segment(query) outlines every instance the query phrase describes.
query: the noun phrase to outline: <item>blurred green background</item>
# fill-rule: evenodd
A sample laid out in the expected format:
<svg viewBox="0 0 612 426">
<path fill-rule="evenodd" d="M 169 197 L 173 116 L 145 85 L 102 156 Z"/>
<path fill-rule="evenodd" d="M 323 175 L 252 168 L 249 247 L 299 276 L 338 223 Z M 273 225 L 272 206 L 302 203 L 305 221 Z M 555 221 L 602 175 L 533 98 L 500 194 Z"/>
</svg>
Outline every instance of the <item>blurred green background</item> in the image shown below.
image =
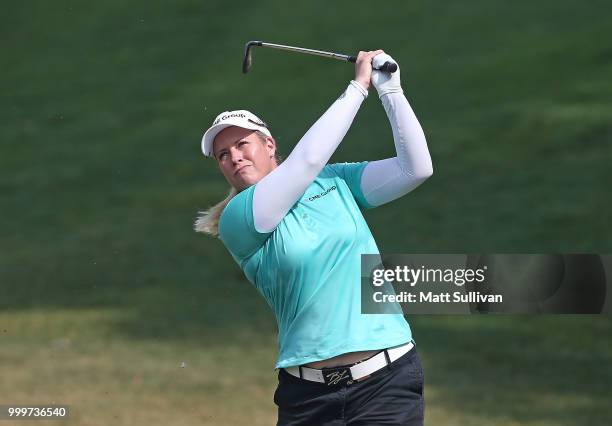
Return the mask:
<svg viewBox="0 0 612 426">
<path fill-rule="evenodd" d="M 382 252 L 483 253 L 610 252 L 612 129 L 612 7 L 609 2 L 540 1 L 400 2 L 376 4 L 348 2 L 140 1 L 77 2 L 60 0 L 4 3 L 0 29 L 1 66 L 0 71 L 0 404 L 68 404 L 73 411 L 66 425 L 269 425 L 277 419 L 272 397 L 275 388 L 276 326 L 271 312 L 218 240 L 193 233 L 195 214 L 223 198 L 228 187 L 213 161 L 200 156 L 200 137 L 217 113 L 229 109 L 249 108 L 269 123 L 284 155 L 354 77 L 351 65 L 316 57 L 262 49 L 254 50 L 254 67 L 246 77 L 240 70 L 244 42 L 253 39 L 349 53 L 382 47 L 400 63 L 404 90 L 426 133 L 434 164 L 434 176 L 409 196 L 365 214 Z M 427 425 L 609 425 L 612 418 L 612 323 L 608 317 L 570 316 L 413 317 L 409 318 L 426 371 Z M 394 154 L 391 132 L 382 106 L 373 89 L 333 161 L 358 161 L 384 158 Z"/>
</svg>

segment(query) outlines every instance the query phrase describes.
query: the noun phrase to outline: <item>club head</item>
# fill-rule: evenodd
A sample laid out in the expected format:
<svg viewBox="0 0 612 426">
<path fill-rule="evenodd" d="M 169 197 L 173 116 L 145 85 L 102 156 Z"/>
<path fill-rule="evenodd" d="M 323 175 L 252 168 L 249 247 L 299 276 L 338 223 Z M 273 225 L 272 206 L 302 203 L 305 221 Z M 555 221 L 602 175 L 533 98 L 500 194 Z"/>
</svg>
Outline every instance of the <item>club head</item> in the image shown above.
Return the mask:
<svg viewBox="0 0 612 426">
<path fill-rule="evenodd" d="M 247 74 L 252 65 L 252 60 L 251 47 L 254 46 L 262 46 L 262 42 L 260 41 L 250 41 L 246 43 L 244 53 L 242 68 L 243 73 Z"/>
</svg>

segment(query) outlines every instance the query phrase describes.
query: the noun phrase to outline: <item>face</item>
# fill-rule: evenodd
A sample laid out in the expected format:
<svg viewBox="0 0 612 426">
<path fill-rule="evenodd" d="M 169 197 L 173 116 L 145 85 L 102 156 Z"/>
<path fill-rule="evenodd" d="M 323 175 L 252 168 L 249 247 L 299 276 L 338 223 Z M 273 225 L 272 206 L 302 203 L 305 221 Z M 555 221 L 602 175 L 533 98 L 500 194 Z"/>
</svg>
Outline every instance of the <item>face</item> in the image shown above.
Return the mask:
<svg viewBox="0 0 612 426">
<path fill-rule="evenodd" d="M 215 138 L 213 144 L 213 152 L 221 171 L 229 183 L 235 188 L 240 191 L 256 183 L 276 167 L 275 152 L 275 142 L 273 138 L 268 137 L 265 142 L 252 130 L 232 126 L 221 131 Z"/>
</svg>

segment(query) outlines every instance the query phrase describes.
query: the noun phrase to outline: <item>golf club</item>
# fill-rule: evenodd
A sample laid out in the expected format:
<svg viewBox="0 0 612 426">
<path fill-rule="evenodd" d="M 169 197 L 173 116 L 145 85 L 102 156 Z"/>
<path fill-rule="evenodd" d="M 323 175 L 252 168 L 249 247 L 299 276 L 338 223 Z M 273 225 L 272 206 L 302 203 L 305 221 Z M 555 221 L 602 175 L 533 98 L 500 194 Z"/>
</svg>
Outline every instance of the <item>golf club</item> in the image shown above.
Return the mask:
<svg viewBox="0 0 612 426">
<path fill-rule="evenodd" d="M 251 47 L 256 46 L 265 47 L 302 53 L 326 57 L 349 62 L 354 63 L 356 62 L 357 57 L 348 55 L 330 52 L 290 46 L 268 43 L 260 41 L 250 41 L 246 43 L 245 48 L 242 69 L 245 74 L 249 71 L 252 65 L 252 60 Z M 397 64 L 390 62 L 386 62 L 377 70 L 393 73 L 397 70 Z"/>
</svg>

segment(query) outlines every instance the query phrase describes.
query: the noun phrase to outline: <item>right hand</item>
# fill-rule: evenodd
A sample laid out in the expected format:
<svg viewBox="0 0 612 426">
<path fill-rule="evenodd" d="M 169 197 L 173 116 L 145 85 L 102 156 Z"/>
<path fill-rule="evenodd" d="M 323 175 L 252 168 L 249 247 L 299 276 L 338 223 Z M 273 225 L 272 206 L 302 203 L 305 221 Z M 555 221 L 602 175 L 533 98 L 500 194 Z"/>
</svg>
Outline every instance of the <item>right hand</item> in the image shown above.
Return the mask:
<svg viewBox="0 0 612 426">
<path fill-rule="evenodd" d="M 379 98 L 386 94 L 390 93 L 403 92 L 401 86 L 399 65 L 395 73 L 384 72 L 376 70 L 372 72 L 371 80 L 379 95 Z M 381 66 L 386 62 L 397 63 L 392 57 L 384 53 L 375 56 L 372 61 L 373 66 L 377 68 Z"/>
<path fill-rule="evenodd" d="M 375 56 L 385 52 L 382 50 L 376 50 L 374 51 L 359 51 L 355 65 L 355 81 L 362 85 L 367 91 L 370 86 L 370 82 L 372 74 L 372 61 Z"/>
</svg>

